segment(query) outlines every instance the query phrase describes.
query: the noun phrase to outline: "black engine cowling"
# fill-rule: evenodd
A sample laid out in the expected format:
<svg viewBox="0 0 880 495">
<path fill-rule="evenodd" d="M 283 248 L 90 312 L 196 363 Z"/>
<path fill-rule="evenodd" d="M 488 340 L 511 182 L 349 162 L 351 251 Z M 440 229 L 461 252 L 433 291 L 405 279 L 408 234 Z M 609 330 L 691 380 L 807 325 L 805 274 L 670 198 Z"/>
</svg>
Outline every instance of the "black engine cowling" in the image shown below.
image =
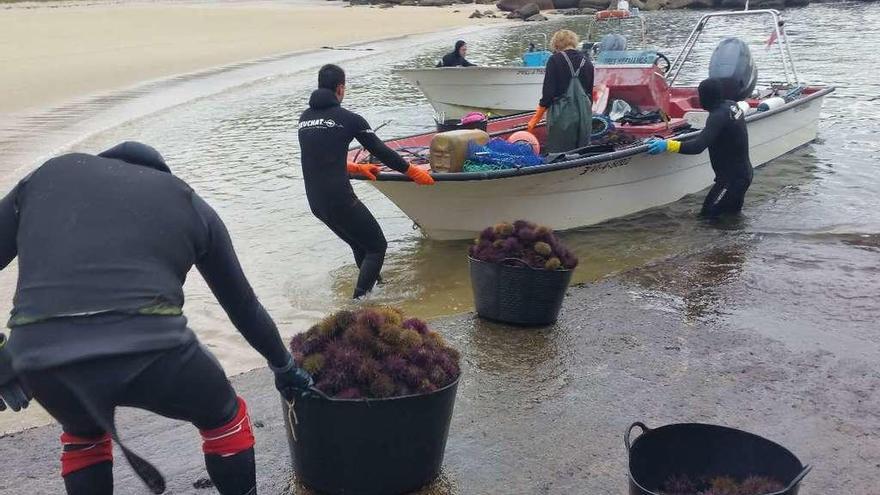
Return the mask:
<svg viewBox="0 0 880 495">
<path fill-rule="evenodd" d="M 719 42 L 711 57 L 709 65 L 709 77 L 722 79 L 725 99 L 737 101 L 747 98 L 752 94 L 757 82 L 758 71 L 750 50 L 746 43 L 736 37 L 728 37 Z"/>
</svg>

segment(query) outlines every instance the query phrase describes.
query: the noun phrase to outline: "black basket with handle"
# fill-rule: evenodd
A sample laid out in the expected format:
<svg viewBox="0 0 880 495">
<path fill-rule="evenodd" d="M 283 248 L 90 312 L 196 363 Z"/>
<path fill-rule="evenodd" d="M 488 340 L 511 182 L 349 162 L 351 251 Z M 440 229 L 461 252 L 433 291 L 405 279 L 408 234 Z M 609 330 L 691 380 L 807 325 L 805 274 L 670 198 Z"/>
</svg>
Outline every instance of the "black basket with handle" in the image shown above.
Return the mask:
<svg viewBox="0 0 880 495">
<path fill-rule="evenodd" d="M 673 424 L 651 429 L 640 422 L 635 422 L 627 429 L 624 439 L 629 459 L 629 495 L 659 495 L 663 484 L 673 476 L 684 476 L 694 480 L 723 476 L 741 480 L 751 476 L 760 476 L 776 480 L 785 486 L 782 490 L 760 495 L 797 495 L 801 481 L 810 471 L 812 467 L 803 465 L 799 459 L 787 449 L 771 441 L 757 435 L 736 429 L 708 424 L 693 423 Z M 642 432 L 633 442 L 631 438 L 634 428 L 641 428 Z"/>
<path fill-rule="evenodd" d="M 396 495 L 410 492 L 432 482 L 440 473 L 459 380 L 431 393 L 380 399 L 339 399 L 313 394 L 299 398 L 290 404 L 282 401 L 293 470 L 297 478 L 306 485 L 323 493 L 334 495 Z"/>
<path fill-rule="evenodd" d="M 521 326 L 541 326 L 556 323 L 568 287 L 572 276 L 572 270 L 548 270 L 532 268 L 521 260 L 509 259 L 501 263 L 490 263 L 469 257 L 471 279 L 477 315 L 483 318 Z"/>
</svg>

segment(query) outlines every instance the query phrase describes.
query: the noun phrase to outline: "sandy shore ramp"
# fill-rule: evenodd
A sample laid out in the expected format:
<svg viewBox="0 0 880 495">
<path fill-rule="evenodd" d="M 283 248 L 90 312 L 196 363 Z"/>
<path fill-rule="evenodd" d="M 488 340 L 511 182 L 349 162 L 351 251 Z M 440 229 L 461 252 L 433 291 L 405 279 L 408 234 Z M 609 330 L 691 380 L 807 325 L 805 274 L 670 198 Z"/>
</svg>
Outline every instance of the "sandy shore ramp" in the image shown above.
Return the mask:
<svg viewBox="0 0 880 495">
<path fill-rule="evenodd" d="M 233 3 L 215 4 L 139 3 L 36 7 L 15 7 L 0 9 L 0 65 L 4 66 L 0 84 L 0 118 L 7 113 L 62 103 L 72 98 L 122 87 L 149 80 L 260 58 L 330 45 L 341 45 L 397 36 L 440 31 L 457 27 L 498 22 L 490 19 L 471 20 L 469 5 L 446 8 L 397 7 L 390 9 L 363 7 L 345 7 L 340 3 Z"/>
<path fill-rule="evenodd" d="M 874 434 L 880 426 L 877 410 L 877 345 L 869 335 L 859 335 L 864 323 L 842 328 L 815 328 L 808 343 L 773 339 L 750 327 L 760 319 L 769 333 L 782 318 L 771 301 L 748 320 L 707 317 L 721 306 L 730 311 L 755 303 L 739 294 L 738 283 L 729 284 L 715 280 L 724 274 L 700 272 L 707 258 L 743 248 L 735 245 L 674 262 L 676 281 L 663 281 L 674 288 L 669 293 L 652 288 L 661 265 L 570 290 L 559 324 L 546 329 L 520 329 L 482 322 L 470 314 L 435 320 L 430 324 L 462 351 L 464 365 L 441 478 L 417 495 L 548 494 L 620 495 L 627 492 L 627 458 L 621 435 L 632 421 L 645 421 L 651 428 L 674 422 L 706 422 L 743 428 L 782 443 L 815 468 L 803 482 L 802 495 L 874 494 L 880 447 Z M 197 432 L 189 425 L 126 409 L 119 414 L 120 433 L 132 448 L 155 463 L 169 480 L 169 494 L 199 494 L 193 483 L 206 476 Z M 232 378 L 237 391 L 247 400 L 255 427 L 259 493 L 313 495 L 293 481 L 280 403 L 268 370 L 257 370 Z M 60 493 L 57 425 L 17 433 L 0 439 L 0 455 L 4 460 L 4 475 L 0 480 L 0 494 Z M 117 452 L 115 494 L 140 495 L 146 490 Z M 815 343 L 830 339 L 845 343 L 837 349 Z"/>
</svg>

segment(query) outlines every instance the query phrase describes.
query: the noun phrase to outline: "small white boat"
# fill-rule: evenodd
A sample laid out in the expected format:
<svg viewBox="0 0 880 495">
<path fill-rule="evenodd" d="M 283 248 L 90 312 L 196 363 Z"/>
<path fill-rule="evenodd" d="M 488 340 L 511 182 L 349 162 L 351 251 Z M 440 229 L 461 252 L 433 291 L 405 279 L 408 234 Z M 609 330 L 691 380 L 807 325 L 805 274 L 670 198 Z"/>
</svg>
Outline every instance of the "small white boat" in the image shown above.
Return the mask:
<svg viewBox="0 0 880 495">
<path fill-rule="evenodd" d="M 415 85 L 424 94 L 436 112 L 449 119 L 460 118 L 470 112 L 481 112 L 491 116 L 504 116 L 533 110 L 540 99 L 545 69 L 541 67 L 467 67 L 404 69 L 393 71 Z"/>
<path fill-rule="evenodd" d="M 502 221 L 525 219 L 563 230 L 589 225 L 673 202 L 707 187 L 714 181 L 707 152 L 694 156 L 674 154 L 651 156 L 646 154 L 647 144 L 639 143 L 611 151 L 574 157 L 550 164 L 485 172 L 433 173 L 436 183 L 433 187 L 419 187 L 400 174 L 383 172 L 372 184 L 411 218 L 429 238 L 442 240 L 471 238 L 484 227 Z M 643 80 L 643 87 L 609 87 L 612 94 L 623 90 L 656 100 L 671 118 L 667 123 L 619 127 L 623 131 L 639 137 L 658 135 L 685 140 L 696 135 L 696 130 L 685 131 L 689 115 L 700 114 L 696 87 L 666 87 L 674 80 L 708 21 L 716 17 L 769 15 L 773 17 L 782 58 L 791 85 L 802 90 L 784 104 L 768 111 L 751 113 L 747 118 L 751 162 L 758 167 L 815 139 L 824 97 L 834 91 L 833 87 L 799 85 L 778 14 L 774 9 L 742 12 L 708 14 L 702 18 L 674 63 L 668 79 L 651 65 L 625 65 L 613 70 L 626 72 L 628 82 Z M 504 138 L 526 126 L 531 113 L 491 120 L 488 131 L 494 136 Z M 386 141 L 388 145 L 399 151 L 412 153 L 429 145 L 434 133 Z M 349 157 L 355 161 L 369 159 L 356 148 Z M 750 107 L 756 108 L 761 101 L 749 100 Z M 666 89 L 657 92 L 658 84 Z"/>
<path fill-rule="evenodd" d="M 443 68 L 399 69 L 392 71 L 417 87 L 426 97 L 436 112 L 446 119 L 456 119 L 474 111 L 496 116 L 504 116 L 534 110 L 541 96 L 544 73 L 544 65 L 535 67 L 517 66 L 456 67 Z M 622 25 L 631 24 L 637 29 L 636 33 L 639 38 L 634 46 L 644 48 L 646 44 L 646 30 L 644 18 L 639 15 L 627 15 L 623 17 L 599 17 L 601 13 L 597 13 L 588 28 L 587 45 L 592 44 L 600 33 L 608 30 L 619 31 Z M 607 12 L 623 12 L 619 11 L 602 11 Z"/>
</svg>

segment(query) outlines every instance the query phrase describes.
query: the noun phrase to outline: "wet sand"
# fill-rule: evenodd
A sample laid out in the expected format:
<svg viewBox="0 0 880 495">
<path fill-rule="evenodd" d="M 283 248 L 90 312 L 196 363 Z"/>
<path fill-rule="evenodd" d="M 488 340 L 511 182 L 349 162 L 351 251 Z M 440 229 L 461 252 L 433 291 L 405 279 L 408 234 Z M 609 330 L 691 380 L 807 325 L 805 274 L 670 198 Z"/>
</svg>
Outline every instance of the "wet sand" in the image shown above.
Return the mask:
<svg viewBox="0 0 880 495">
<path fill-rule="evenodd" d="M 0 62 L 4 70 L 0 83 L 0 123 L 4 114 L 62 103 L 70 99 L 155 79 L 243 61 L 332 45 L 346 44 L 478 24 L 491 24 L 491 19 L 472 20 L 467 17 L 473 10 L 463 6 L 448 8 L 397 7 L 392 9 L 361 7 L 346 8 L 340 3 L 302 1 L 292 3 L 140 3 L 54 4 L 34 8 L 32 4 L 0 8 Z"/>
<path fill-rule="evenodd" d="M 877 369 L 880 353 L 873 321 L 880 315 L 870 300 L 880 282 L 874 282 L 870 293 L 855 295 L 844 304 L 826 304 L 813 298 L 822 285 L 795 297 L 776 290 L 786 276 L 788 241 L 768 238 L 716 246 L 690 257 L 668 261 L 570 290 L 559 324 L 545 329 L 517 329 L 481 322 L 469 314 L 436 320 L 431 324 L 463 351 L 464 368 L 441 479 L 421 494 L 626 494 L 627 458 L 621 435 L 634 420 L 654 427 L 677 422 L 705 422 L 738 427 L 781 443 L 814 468 L 803 483 L 800 494 L 875 493 L 880 447 L 874 435 L 880 426 L 880 374 Z M 206 493 L 192 487 L 204 475 L 197 432 L 187 425 L 125 410 L 119 416 L 122 434 L 137 451 L 155 462 L 169 480 L 170 493 Z M 256 425 L 260 493 L 310 493 L 291 480 L 287 446 L 279 401 L 266 370 L 257 370 L 233 378 L 236 388 L 249 402 Z M 6 460 L 0 493 L 59 493 L 57 425 L 9 435 L 0 442 L 0 456 Z M 870 264 L 880 252 L 880 238 L 875 236 L 815 239 L 805 242 L 854 258 Z M 123 461 L 116 462 L 116 494 L 146 493 Z M 836 286 L 847 278 L 828 266 L 805 267 L 806 276 Z M 749 262 L 753 258 L 775 259 L 769 267 Z M 793 324 L 798 332 L 779 332 Z M 798 249 L 800 261 L 810 251 Z"/>
</svg>

